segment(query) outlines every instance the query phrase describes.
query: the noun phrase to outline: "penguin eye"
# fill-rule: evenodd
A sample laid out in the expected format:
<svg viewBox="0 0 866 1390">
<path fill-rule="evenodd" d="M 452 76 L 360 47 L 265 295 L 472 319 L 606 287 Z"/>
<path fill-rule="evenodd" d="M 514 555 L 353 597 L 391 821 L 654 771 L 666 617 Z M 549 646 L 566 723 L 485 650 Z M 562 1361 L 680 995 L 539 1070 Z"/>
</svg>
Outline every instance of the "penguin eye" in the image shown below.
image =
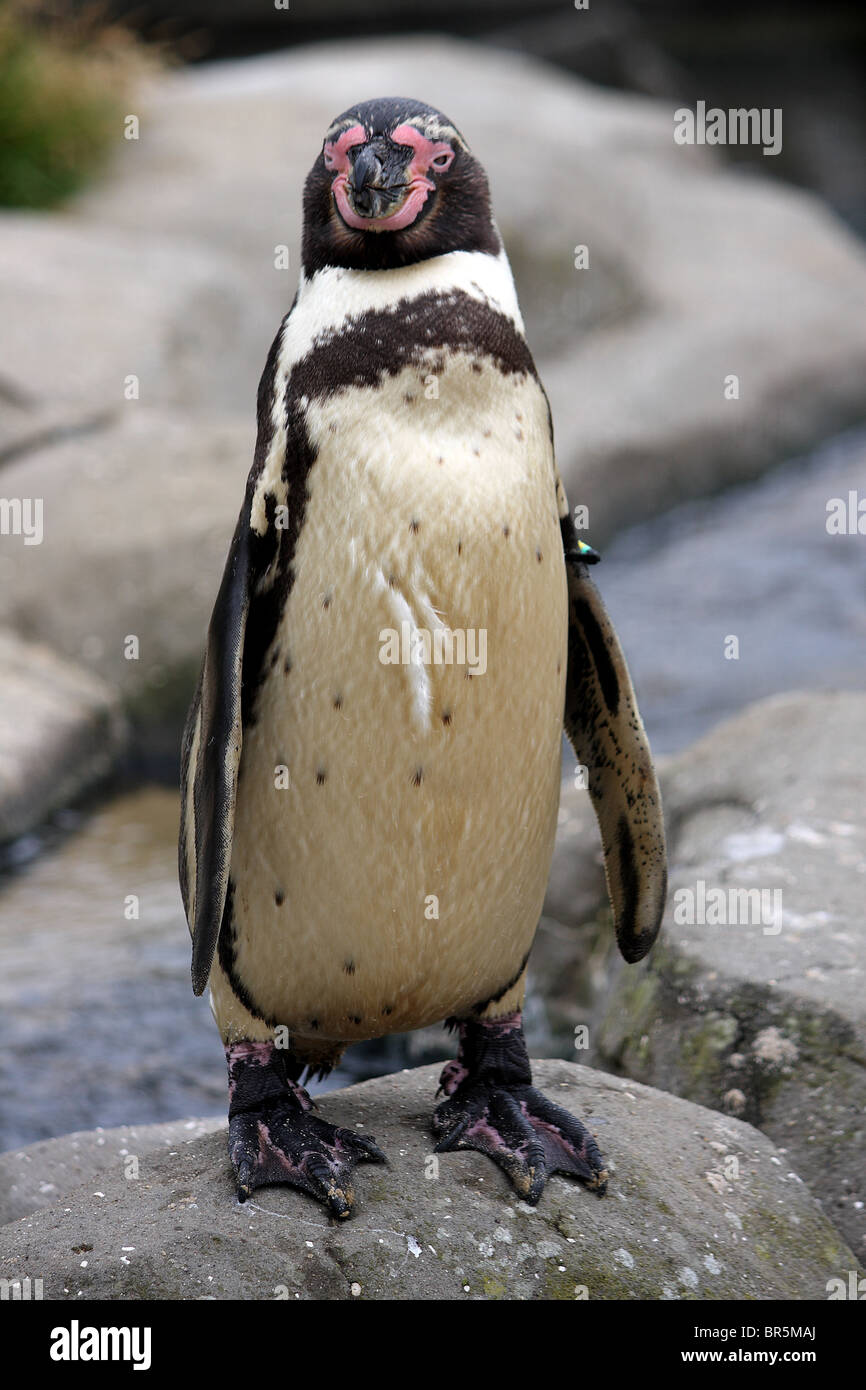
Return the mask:
<svg viewBox="0 0 866 1390">
<path fill-rule="evenodd" d="M 439 171 L 443 171 L 449 167 L 454 158 L 454 152 L 449 150 L 436 155 L 431 162 L 431 167 Z"/>
</svg>

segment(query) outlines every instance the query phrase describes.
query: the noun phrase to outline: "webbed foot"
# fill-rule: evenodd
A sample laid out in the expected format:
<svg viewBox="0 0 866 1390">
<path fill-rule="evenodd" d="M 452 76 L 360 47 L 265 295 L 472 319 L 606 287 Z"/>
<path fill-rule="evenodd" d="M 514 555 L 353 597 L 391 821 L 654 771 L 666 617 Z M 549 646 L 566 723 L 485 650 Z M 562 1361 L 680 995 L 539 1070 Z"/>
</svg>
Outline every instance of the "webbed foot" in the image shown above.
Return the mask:
<svg viewBox="0 0 866 1390">
<path fill-rule="evenodd" d="M 302 1190 L 324 1204 L 337 1220 L 350 1217 L 354 1202 L 353 1170 L 359 1162 L 386 1162 L 385 1156 L 371 1138 L 334 1125 L 313 1114 L 313 1103 L 304 1087 L 288 1075 L 287 1054 L 268 1043 L 241 1042 L 226 1047 L 229 1070 L 229 1156 L 236 1176 L 238 1201 L 244 1202 L 256 1188 L 282 1182 Z"/>
<path fill-rule="evenodd" d="M 461 1022 L 459 1058 L 445 1066 L 439 1083 L 448 1098 L 438 1106 L 433 1117 L 433 1131 L 439 1138 L 435 1152 L 472 1148 L 487 1155 L 502 1168 L 521 1197 L 531 1205 L 536 1205 L 552 1172 L 572 1174 L 601 1196 L 606 1192 L 607 1174 L 595 1139 L 578 1119 L 551 1101 L 531 1085 L 531 1071 L 523 1035 L 521 1014 L 517 1013 L 490 1022 Z"/>
</svg>

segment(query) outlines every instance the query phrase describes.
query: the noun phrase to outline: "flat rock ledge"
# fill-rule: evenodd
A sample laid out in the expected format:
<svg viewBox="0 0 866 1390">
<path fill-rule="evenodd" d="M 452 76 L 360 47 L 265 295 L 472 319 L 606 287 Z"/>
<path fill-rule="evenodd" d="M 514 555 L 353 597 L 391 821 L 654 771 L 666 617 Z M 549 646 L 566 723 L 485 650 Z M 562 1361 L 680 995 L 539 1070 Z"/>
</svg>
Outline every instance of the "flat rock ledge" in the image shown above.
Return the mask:
<svg viewBox="0 0 866 1390">
<path fill-rule="evenodd" d="M 433 1065 L 380 1078 L 320 1098 L 321 1115 L 375 1136 L 389 1156 L 389 1167 L 365 1166 L 357 1173 L 355 1218 L 335 1224 L 310 1200 L 287 1188 L 267 1188 L 242 1207 L 234 1199 L 222 1121 L 192 1121 L 64 1137 L 0 1157 L 0 1176 L 20 1217 L 0 1229 L 0 1279 L 42 1278 L 44 1299 L 370 1299 L 375 1300 L 826 1299 L 828 1281 L 857 1269 L 855 1259 L 771 1141 L 749 1125 L 635 1083 L 562 1061 L 535 1062 L 535 1079 L 547 1094 L 582 1116 L 597 1135 L 612 1172 L 608 1196 L 603 1200 L 561 1177 L 552 1178 L 537 1210 L 520 1201 L 491 1161 L 473 1153 L 433 1156 L 429 1122 L 440 1067 Z"/>
</svg>

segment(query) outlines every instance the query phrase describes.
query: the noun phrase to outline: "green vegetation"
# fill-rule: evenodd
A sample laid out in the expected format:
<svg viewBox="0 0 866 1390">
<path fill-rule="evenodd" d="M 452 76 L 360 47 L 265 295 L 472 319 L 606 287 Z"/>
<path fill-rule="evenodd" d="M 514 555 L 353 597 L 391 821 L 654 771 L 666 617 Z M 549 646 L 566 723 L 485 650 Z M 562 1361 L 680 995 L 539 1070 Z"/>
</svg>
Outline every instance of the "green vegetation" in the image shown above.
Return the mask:
<svg viewBox="0 0 866 1390">
<path fill-rule="evenodd" d="M 115 142 L 122 137 L 123 123 L 137 73 L 143 68 L 142 51 L 136 40 L 120 26 L 102 24 L 92 17 L 70 17 L 67 10 L 30 0 L 8 0 L 0 5 L 0 206 L 44 209 L 63 201 L 83 186 L 103 166 Z"/>
</svg>

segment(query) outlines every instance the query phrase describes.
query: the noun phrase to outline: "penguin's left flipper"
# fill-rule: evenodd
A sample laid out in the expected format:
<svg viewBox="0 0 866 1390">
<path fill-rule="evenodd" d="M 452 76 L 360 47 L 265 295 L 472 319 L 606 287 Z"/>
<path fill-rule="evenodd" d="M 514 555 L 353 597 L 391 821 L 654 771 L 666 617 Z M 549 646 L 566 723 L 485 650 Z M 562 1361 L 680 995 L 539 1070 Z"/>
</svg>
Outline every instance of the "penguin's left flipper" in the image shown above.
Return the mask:
<svg viewBox="0 0 866 1390">
<path fill-rule="evenodd" d="M 600 595 L 581 558 L 571 518 L 564 515 L 561 524 L 568 581 L 569 627 L 564 727 L 581 765 L 586 768 L 588 787 L 602 836 L 606 877 L 619 949 L 626 960 L 633 963 L 645 957 L 657 936 L 665 906 L 667 885 L 666 851 L 661 796 L 650 751 L 623 652 Z"/>
<path fill-rule="evenodd" d="M 449 1097 L 433 1112 L 432 1127 L 439 1139 L 435 1152 L 473 1149 L 490 1157 L 506 1174 L 520 1197 L 533 1206 L 539 1201 L 549 1176 L 556 1172 L 576 1177 L 600 1196 L 605 1194 L 608 1175 L 595 1139 L 582 1122 L 533 1087 L 520 1013 L 499 1020 L 462 1022 L 459 1059 L 445 1066 L 439 1084 Z"/>
<path fill-rule="evenodd" d="M 281 532 L 270 525 L 260 534 L 251 523 L 253 492 L 250 484 L 237 524 L 211 620 L 200 680 L 184 731 L 181 765 L 181 826 L 179 844 L 179 865 L 181 890 L 192 937 L 192 980 L 194 993 L 201 996 L 207 984 L 219 936 L 227 892 L 233 835 L 238 773 L 243 741 L 242 696 L 244 680 L 251 682 L 255 673 L 243 667 L 249 613 L 256 589 L 264 583 L 278 555 Z"/>
</svg>

